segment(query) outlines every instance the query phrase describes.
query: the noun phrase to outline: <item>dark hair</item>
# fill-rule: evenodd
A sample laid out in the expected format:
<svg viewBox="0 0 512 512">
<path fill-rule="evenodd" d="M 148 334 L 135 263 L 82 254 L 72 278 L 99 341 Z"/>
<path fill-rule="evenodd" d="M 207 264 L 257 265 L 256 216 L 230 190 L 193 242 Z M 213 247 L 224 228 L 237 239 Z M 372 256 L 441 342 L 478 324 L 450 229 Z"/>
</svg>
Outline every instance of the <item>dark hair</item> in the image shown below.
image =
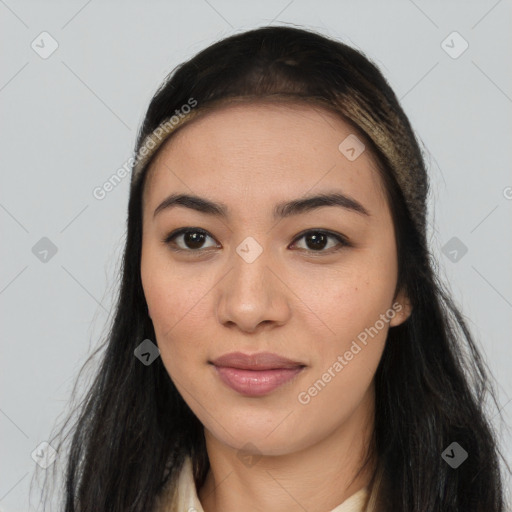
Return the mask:
<svg viewBox="0 0 512 512">
<path fill-rule="evenodd" d="M 395 227 L 399 272 L 397 288 L 405 291 L 412 305 L 412 314 L 406 322 L 389 330 L 386 345 L 375 376 L 376 410 L 372 448 L 386 474 L 387 509 L 395 511 L 420 512 L 428 511 L 501 512 L 505 509 L 497 438 L 483 408 L 488 395 L 498 404 L 489 371 L 462 317 L 436 276 L 424 231 L 420 229 L 396 179 L 396 161 L 415 169 L 420 203 L 425 204 L 427 176 L 422 154 L 405 113 L 383 75 L 362 53 L 346 45 L 310 31 L 287 27 L 266 27 L 234 35 L 212 45 L 175 69 L 166 79 L 150 103 L 138 137 L 136 154 L 147 136 L 193 96 L 201 108 L 237 99 L 271 98 L 294 99 L 331 110 L 353 126 L 364 139 L 376 160 L 388 197 Z M 156 339 L 143 291 L 140 272 L 142 233 L 142 195 L 146 175 L 133 182 L 129 200 L 126 243 L 121 272 L 122 278 L 115 316 L 104 346 L 100 367 L 71 427 L 69 418 L 59 435 L 67 439 L 72 431 L 65 477 L 65 512 L 150 512 L 163 485 L 174 485 L 187 455 L 192 457 L 196 485 L 201 486 L 209 467 L 202 425 L 178 393 L 160 358 L 147 368 L 134 357 L 133 351 L 144 339 Z M 458 469 L 452 469 L 440 455 L 453 442 L 458 442 L 470 456 Z M 369 121 L 362 108 L 361 104 L 373 116 Z M 379 129 L 378 139 L 371 129 Z"/>
</svg>

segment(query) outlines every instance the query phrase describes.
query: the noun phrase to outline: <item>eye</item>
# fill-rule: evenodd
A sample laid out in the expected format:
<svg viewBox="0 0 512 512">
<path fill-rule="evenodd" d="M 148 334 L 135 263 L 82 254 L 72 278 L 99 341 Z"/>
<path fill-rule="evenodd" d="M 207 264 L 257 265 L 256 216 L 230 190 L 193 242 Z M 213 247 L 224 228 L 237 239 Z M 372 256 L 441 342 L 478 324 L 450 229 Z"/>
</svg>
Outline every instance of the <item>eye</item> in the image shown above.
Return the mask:
<svg viewBox="0 0 512 512">
<path fill-rule="evenodd" d="M 292 245 L 296 245 L 297 241 L 304 239 L 306 247 L 304 249 L 311 252 L 326 253 L 334 252 L 344 247 L 351 245 L 343 235 L 323 230 L 308 230 L 297 237 Z M 336 241 L 338 244 L 331 244 L 329 247 L 329 239 Z M 334 251 L 330 250 L 334 248 Z M 323 250 L 327 248 L 327 250 Z"/>
<path fill-rule="evenodd" d="M 173 250 L 179 251 L 198 252 L 206 248 L 203 245 L 207 238 L 213 238 L 204 230 L 200 228 L 188 227 L 184 228 L 181 228 L 172 232 L 163 240 L 166 244 L 178 246 Z M 212 247 L 217 247 L 214 243 Z M 180 240 L 181 244 L 176 241 Z"/>
<path fill-rule="evenodd" d="M 205 240 L 213 238 L 204 229 L 193 227 L 183 227 L 172 232 L 164 238 L 163 242 L 168 245 L 171 245 L 174 251 L 181 251 L 193 253 L 200 253 L 206 249 L 219 246 L 215 243 L 209 246 L 204 246 Z M 298 241 L 304 239 L 306 246 L 298 249 L 319 253 L 330 253 L 351 245 L 343 235 L 323 230 L 316 229 L 306 231 L 297 236 L 291 246 L 296 246 Z M 332 244 L 329 247 L 329 238 Z M 333 244 L 332 241 L 338 242 Z"/>
</svg>

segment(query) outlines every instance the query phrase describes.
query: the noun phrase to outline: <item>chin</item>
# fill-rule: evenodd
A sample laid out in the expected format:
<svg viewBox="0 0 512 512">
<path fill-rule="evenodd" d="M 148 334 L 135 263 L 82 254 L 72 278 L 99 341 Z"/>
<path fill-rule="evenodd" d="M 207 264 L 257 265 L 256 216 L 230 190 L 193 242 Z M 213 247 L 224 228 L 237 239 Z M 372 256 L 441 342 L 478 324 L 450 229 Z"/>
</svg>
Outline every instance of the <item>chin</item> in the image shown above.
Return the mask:
<svg viewBox="0 0 512 512">
<path fill-rule="evenodd" d="M 285 425 L 281 422 L 286 415 L 280 414 L 278 419 L 273 414 L 271 420 L 267 417 L 252 421 L 241 421 L 240 415 L 230 424 L 228 415 L 223 414 L 224 421 L 221 428 L 217 423 L 213 424 L 213 429 L 206 427 L 210 436 L 237 451 L 248 452 L 265 456 L 280 456 L 300 451 L 316 441 L 311 433 L 299 431 L 294 424 Z"/>
</svg>

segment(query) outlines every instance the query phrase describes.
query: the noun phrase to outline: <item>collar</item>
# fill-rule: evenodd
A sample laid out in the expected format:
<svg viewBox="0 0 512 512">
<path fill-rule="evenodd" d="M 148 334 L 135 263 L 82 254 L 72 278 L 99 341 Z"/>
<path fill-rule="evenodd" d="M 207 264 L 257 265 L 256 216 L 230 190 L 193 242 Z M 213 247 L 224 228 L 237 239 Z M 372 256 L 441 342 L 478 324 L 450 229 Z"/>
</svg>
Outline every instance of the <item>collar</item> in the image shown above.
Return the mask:
<svg viewBox="0 0 512 512">
<path fill-rule="evenodd" d="M 198 497 L 193 476 L 192 463 L 191 458 L 187 457 L 180 473 L 178 483 L 177 510 L 182 511 L 204 512 L 203 508 Z M 329 512 L 365 512 L 367 503 L 369 498 L 369 494 L 368 487 L 364 487 L 351 496 L 342 503 Z M 171 510 L 169 503 L 166 508 L 158 509 L 158 512 L 167 512 Z"/>
</svg>

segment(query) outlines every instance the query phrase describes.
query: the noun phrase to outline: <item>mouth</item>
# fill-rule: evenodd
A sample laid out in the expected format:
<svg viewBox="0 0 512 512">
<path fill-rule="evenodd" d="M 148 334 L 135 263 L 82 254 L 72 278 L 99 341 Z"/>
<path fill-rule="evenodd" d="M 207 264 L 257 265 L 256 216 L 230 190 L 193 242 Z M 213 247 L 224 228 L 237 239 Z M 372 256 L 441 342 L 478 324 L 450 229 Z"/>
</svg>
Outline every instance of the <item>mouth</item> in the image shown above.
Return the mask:
<svg viewBox="0 0 512 512">
<path fill-rule="evenodd" d="M 270 353 L 260 353 L 249 355 L 238 352 L 224 355 L 210 362 L 223 383 L 235 391 L 246 396 L 265 396 L 291 380 L 304 370 L 305 364 Z"/>
</svg>

